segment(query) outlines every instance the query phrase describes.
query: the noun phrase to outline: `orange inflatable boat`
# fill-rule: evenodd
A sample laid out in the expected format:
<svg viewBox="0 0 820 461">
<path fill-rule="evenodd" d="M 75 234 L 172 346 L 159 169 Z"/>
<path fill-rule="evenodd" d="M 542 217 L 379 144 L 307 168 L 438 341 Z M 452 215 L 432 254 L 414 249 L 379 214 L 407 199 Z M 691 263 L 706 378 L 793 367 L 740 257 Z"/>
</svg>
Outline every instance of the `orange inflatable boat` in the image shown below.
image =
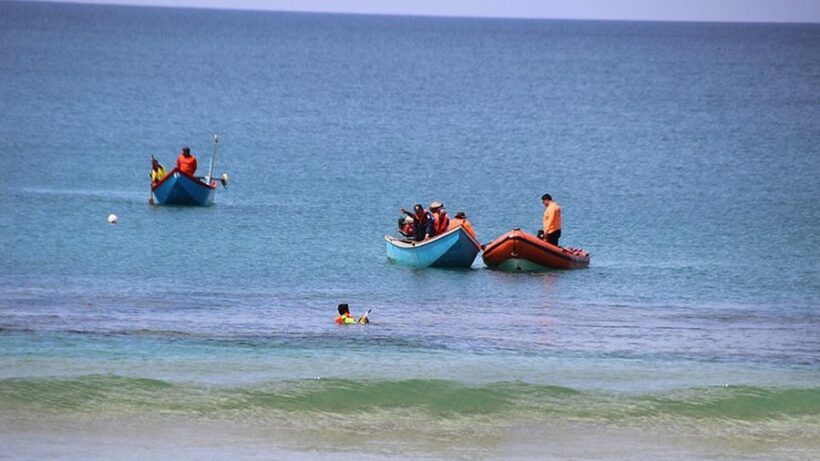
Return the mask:
<svg viewBox="0 0 820 461">
<path fill-rule="evenodd" d="M 507 271 L 536 271 L 550 269 L 569 269 L 584 268 L 588 266 L 590 261 L 590 256 L 585 250 L 555 246 L 517 228 L 504 234 L 485 246 L 482 258 L 489 268 Z"/>
</svg>

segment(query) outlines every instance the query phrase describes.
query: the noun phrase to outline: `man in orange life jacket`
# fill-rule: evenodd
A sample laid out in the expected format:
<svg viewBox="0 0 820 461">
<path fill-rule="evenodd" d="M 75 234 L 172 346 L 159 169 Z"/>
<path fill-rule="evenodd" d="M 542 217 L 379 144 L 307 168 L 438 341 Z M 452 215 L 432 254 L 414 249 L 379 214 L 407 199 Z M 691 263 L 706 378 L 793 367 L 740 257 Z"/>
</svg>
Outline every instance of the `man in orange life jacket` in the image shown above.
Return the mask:
<svg viewBox="0 0 820 461">
<path fill-rule="evenodd" d="M 365 324 L 370 323 L 366 313 L 357 320 L 351 315 L 349 311 L 349 307 L 347 303 L 343 303 L 339 304 L 337 309 L 339 314 L 336 318 L 335 321 L 336 324 L 342 325 L 357 324 L 355 323 Z"/>
<path fill-rule="evenodd" d="M 436 234 L 433 227 L 433 218 L 431 214 L 423 208 L 422 204 L 417 204 L 413 207 L 415 213 L 411 213 L 403 208 L 400 211 L 414 219 L 414 235 L 413 239 L 416 241 L 420 241 L 427 240 Z"/>
<path fill-rule="evenodd" d="M 441 202 L 435 201 L 430 204 L 430 211 L 432 214 L 433 219 L 433 223 L 434 235 L 439 235 L 444 233 L 448 230 L 449 226 L 449 218 Z"/>
<path fill-rule="evenodd" d="M 181 172 L 194 177 L 197 167 L 197 160 L 195 156 L 190 153 L 190 149 L 188 146 L 184 146 L 180 154 L 177 159 L 176 167 Z"/>
<path fill-rule="evenodd" d="M 557 202 L 553 201 L 550 194 L 544 194 L 541 198 L 545 207 L 545 211 L 543 217 L 543 239 L 549 243 L 558 246 L 558 241 L 561 235 L 561 208 Z"/>
<path fill-rule="evenodd" d="M 477 240 L 476 233 L 471 224 L 467 219 L 465 211 L 458 211 L 455 216 L 450 222 L 448 230 L 454 229 L 460 226 L 463 227 L 466 232 L 475 239 Z"/>
</svg>

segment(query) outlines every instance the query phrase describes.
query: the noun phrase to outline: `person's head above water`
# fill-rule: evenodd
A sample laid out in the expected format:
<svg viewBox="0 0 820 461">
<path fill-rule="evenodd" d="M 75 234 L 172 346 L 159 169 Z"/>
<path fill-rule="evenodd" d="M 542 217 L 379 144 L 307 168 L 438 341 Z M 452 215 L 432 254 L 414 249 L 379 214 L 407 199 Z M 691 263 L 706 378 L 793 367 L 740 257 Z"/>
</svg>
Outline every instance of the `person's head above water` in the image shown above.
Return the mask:
<svg viewBox="0 0 820 461">
<path fill-rule="evenodd" d="M 349 314 L 349 307 L 347 303 L 342 303 L 338 305 L 338 311 L 339 315 L 348 314 Z"/>
</svg>

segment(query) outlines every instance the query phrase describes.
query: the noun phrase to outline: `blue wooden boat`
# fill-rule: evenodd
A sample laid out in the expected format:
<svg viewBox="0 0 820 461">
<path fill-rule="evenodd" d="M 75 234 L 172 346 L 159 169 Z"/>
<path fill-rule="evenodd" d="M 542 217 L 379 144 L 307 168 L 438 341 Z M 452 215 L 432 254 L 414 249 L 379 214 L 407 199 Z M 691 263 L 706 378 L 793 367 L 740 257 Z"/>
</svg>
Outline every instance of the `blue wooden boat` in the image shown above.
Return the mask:
<svg viewBox="0 0 820 461">
<path fill-rule="evenodd" d="M 212 178 L 209 184 L 198 178 L 182 172 L 175 167 L 161 180 L 151 187 L 151 193 L 154 203 L 161 205 L 204 206 L 209 206 L 213 204 L 215 192 L 218 182 Z"/>
<path fill-rule="evenodd" d="M 400 239 L 390 236 L 385 236 L 387 256 L 389 260 L 404 265 L 417 268 L 432 267 L 461 268 L 470 268 L 480 249 L 480 244 L 460 226 L 426 241 L 418 242 Z"/>
<path fill-rule="evenodd" d="M 151 186 L 151 199 L 149 203 L 161 205 L 200 206 L 209 206 L 213 204 L 218 181 L 213 177 L 213 173 L 219 139 L 216 133 L 213 138 L 214 146 L 214 151 L 209 163 L 207 177 L 195 177 L 182 172 L 178 168 L 174 168 L 161 180 Z M 228 183 L 228 175 L 224 172 L 219 180 L 225 188 Z"/>
</svg>

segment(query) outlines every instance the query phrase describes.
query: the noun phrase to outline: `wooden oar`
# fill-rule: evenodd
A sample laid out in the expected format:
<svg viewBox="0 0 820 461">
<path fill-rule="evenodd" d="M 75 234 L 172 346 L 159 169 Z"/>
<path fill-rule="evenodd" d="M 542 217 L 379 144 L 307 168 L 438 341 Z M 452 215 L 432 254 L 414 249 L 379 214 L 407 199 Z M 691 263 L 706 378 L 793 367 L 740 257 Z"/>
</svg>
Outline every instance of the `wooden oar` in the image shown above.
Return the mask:
<svg viewBox="0 0 820 461">
<path fill-rule="evenodd" d="M 153 192 L 152 194 L 153 180 L 153 163 L 155 159 L 153 155 L 151 155 L 151 173 L 149 173 L 151 180 L 149 183 L 149 197 L 148 204 L 150 205 L 154 205 Z"/>
</svg>

